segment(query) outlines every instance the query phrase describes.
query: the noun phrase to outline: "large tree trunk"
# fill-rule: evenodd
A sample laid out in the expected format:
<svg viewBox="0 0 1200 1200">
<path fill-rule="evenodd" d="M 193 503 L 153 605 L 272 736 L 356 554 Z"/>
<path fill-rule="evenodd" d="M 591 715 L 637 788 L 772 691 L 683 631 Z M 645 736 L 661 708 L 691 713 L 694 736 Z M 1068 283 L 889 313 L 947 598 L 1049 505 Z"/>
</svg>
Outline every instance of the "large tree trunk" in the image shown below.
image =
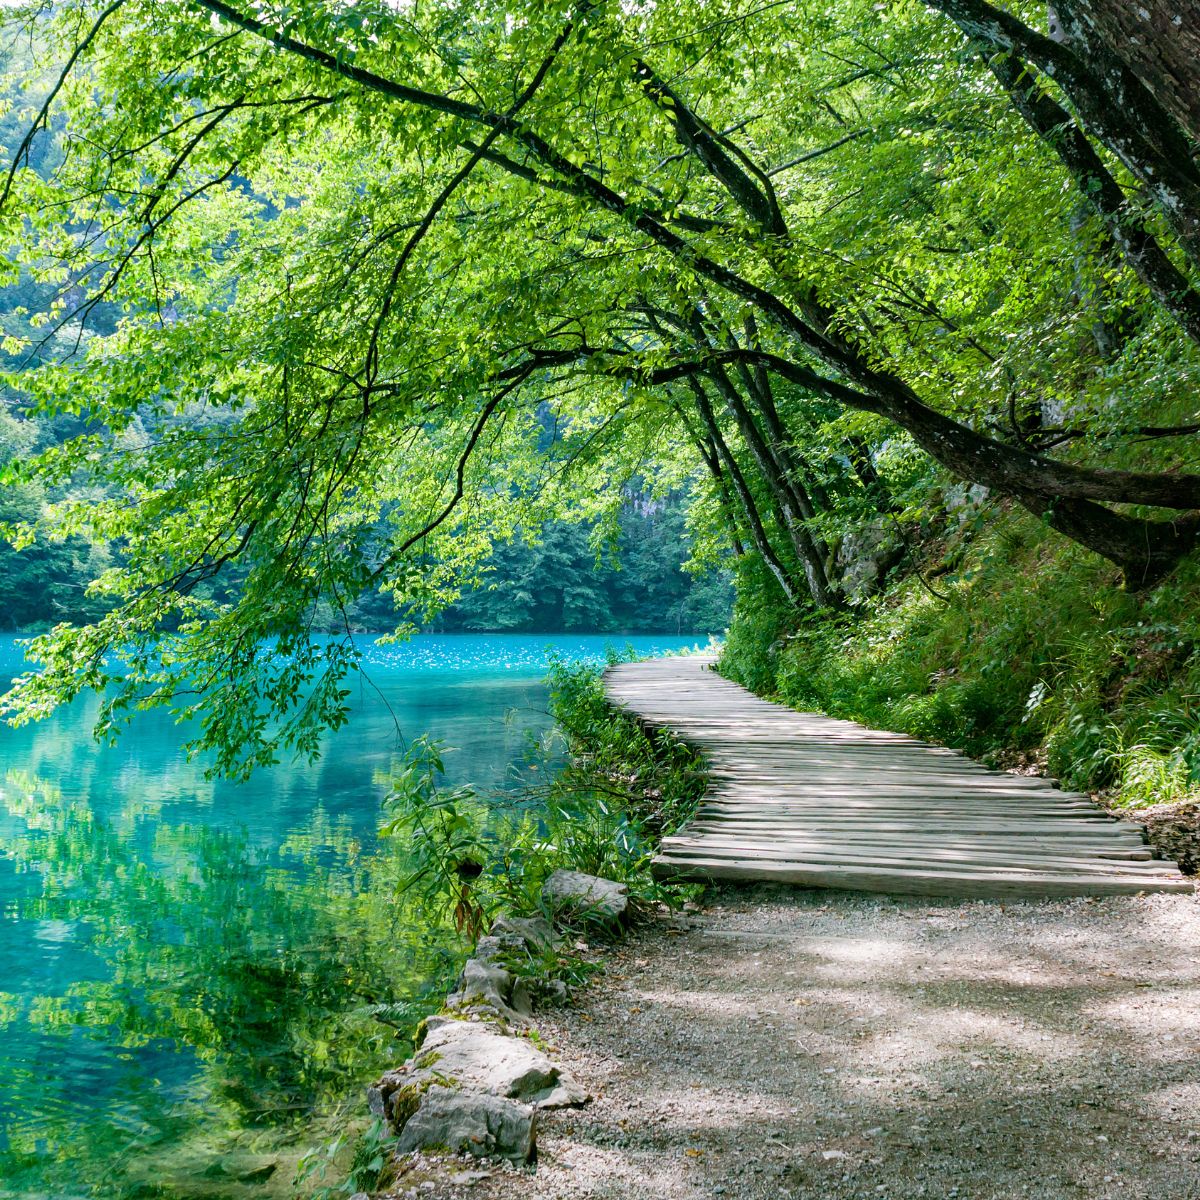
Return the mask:
<svg viewBox="0 0 1200 1200">
<path fill-rule="evenodd" d="M 771 356 L 761 356 L 774 372 L 855 408 L 884 416 L 906 430 L 923 450 L 958 476 L 1013 497 L 1053 527 L 1122 568 L 1131 587 L 1144 587 L 1161 578 L 1195 545 L 1200 526 L 1196 513 L 1164 521 L 1152 521 L 1115 512 L 1098 501 L 1148 505 L 1183 510 L 1199 508 L 1196 476 L 1084 470 L 989 438 L 925 405 L 906 384 L 893 376 L 863 368 L 858 371 L 871 392 L 860 392 L 816 375 L 803 366 Z"/>
<path fill-rule="evenodd" d="M 1126 589 L 1136 591 L 1152 586 L 1172 570 L 1182 556 L 1195 546 L 1200 526 L 1200 516 L 1189 514 L 1174 521 L 1154 522 L 1117 513 L 1100 505 L 1085 501 L 1066 501 L 1048 502 L 1045 498 L 1020 496 L 1021 503 L 1051 527 L 1122 567 Z"/>
<path fill-rule="evenodd" d="M 939 420 L 910 421 L 904 425 L 915 441 L 938 461 L 962 477 L 1015 497 L 1033 514 L 1045 520 L 1048 525 L 1122 568 L 1128 588 L 1135 590 L 1152 585 L 1166 575 L 1195 544 L 1200 525 L 1194 512 L 1173 520 L 1152 521 L 1119 513 L 1082 495 L 1065 496 L 1035 463 L 1023 461 L 1025 452 L 1003 446 L 1004 454 L 980 453 L 973 437 L 964 437 L 955 422 L 945 422 L 954 429 L 948 430 Z"/>
<path fill-rule="evenodd" d="M 1200 143 L 1200 2 L 1188 0 L 1059 0 L 1057 10 L 1068 23 L 1067 37 L 1081 34 L 1094 45 L 1101 45 L 1120 60 L 1166 108 L 1195 142 Z"/>
<path fill-rule="evenodd" d="M 1127 201 L 1123 191 L 1069 112 L 1043 92 L 1039 83 L 1015 55 L 990 55 L 987 63 L 1020 114 L 1043 141 L 1054 150 L 1088 203 L 1098 214 L 1127 264 L 1150 290 L 1158 302 L 1175 316 L 1189 336 L 1200 344 L 1200 295 L 1163 249 Z"/>
<path fill-rule="evenodd" d="M 994 51 L 1016 54 L 1062 88 L 1088 132 L 1112 151 L 1138 180 L 1155 203 L 1194 266 L 1200 269 L 1200 166 L 1193 159 L 1194 144 L 1170 108 L 1079 14 L 1083 11 L 1115 9 L 1124 0 L 1068 0 L 1055 5 L 1065 38 L 1061 41 L 1030 27 L 1009 11 L 986 0 L 924 0 L 931 7 L 949 16 L 968 38 Z M 1188 3 L 1173 14 L 1195 26 L 1195 3 Z"/>
</svg>

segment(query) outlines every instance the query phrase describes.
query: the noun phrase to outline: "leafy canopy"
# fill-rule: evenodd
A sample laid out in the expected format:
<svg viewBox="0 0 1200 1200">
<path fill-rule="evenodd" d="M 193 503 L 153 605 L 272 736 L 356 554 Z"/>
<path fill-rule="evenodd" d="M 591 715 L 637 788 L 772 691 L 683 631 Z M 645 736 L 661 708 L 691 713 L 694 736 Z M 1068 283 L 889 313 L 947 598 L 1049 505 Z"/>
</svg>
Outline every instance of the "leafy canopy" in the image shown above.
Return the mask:
<svg viewBox="0 0 1200 1200">
<path fill-rule="evenodd" d="M 441 608 L 497 544 L 555 517 L 610 522 L 632 479 L 692 490 L 700 546 L 729 537 L 686 396 L 701 356 L 754 354 L 780 372 L 779 408 L 819 486 L 834 497 L 821 533 L 833 545 L 864 510 L 848 447 L 865 442 L 879 461 L 909 445 L 882 417 L 938 411 L 973 436 L 1021 441 L 1029 414 L 1070 409 L 1087 434 L 1069 448 L 1078 466 L 1137 465 L 1140 451 L 1108 435 L 1187 415 L 1197 349 L 1114 255 L 1048 146 L 1033 136 L 955 25 L 912 0 L 833 3 L 487 4 L 245 0 L 76 0 L 14 9 L 11 27 L 32 31 L 27 150 L 14 156 L 0 220 L 18 272 L 55 289 L 36 326 L 12 334 L 37 365 L 7 379 L 29 414 L 79 414 L 83 432 L 10 469 L 14 482 L 102 480 L 106 491 L 59 504 L 33 536 L 81 536 L 121 547 L 93 586 L 112 611 L 38 640 L 40 667 L 10 698 L 10 712 L 29 718 L 84 688 L 110 688 L 99 729 L 107 735 L 135 708 L 164 704 L 198 723 L 194 746 L 216 750 L 219 770 L 240 772 L 289 748 L 315 753 L 320 729 L 343 721 L 352 641 L 312 635 L 318 611 L 339 611 L 382 582 L 402 604 Z M 1101 360 L 1092 342 L 1097 321 L 1120 328 L 1119 349 Z M 208 586 L 235 567 L 242 582 L 233 594 Z M 693 317 L 732 340 L 699 342 Z M 110 330 L 94 321 L 105 305 L 120 311 Z M 734 454 L 747 459 L 741 430 L 727 429 Z M 756 316 L 755 345 L 736 340 Z"/>
</svg>

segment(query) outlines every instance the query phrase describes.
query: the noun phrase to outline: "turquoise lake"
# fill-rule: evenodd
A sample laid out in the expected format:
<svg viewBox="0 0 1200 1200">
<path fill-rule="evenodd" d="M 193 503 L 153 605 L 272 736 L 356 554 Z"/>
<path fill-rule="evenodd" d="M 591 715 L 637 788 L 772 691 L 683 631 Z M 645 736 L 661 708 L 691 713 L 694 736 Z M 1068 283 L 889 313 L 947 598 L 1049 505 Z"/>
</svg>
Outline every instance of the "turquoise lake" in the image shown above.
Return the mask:
<svg viewBox="0 0 1200 1200">
<path fill-rule="evenodd" d="M 374 839 L 389 769 L 410 738 L 426 732 L 457 749 L 446 755 L 447 784 L 473 783 L 485 792 L 510 786 L 528 763 L 529 742 L 549 729 L 542 678 L 551 651 L 566 659 L 602 659 L 609 645 L 648 654 L 695 645 L 698 638 L 519 635 L 421 635 L 394 647 L 363 638 L 365 678 L 356 681 L 353 719 L 327 740 L 318 763 L 282 763 L 241 784 L 205 780 L 203 763 L 183 759 L 181 729 L 163 714 L 144 714 L 111 749 L 90 740 L 97 701 L 83 699 L 36 726 L 0 730 L 0 1197 L 208 1197 L 214 1200 L 291 1195 L 298 1157 L 322 1130 L 362 1117 L 363 1072 L 399 1054 L 413 1014 L 445 980 L 458 951 L 445 934 L 395 902 L 396 853 L 380 851 Z M 23 669 L 19 647 L 0 639 L 0 677 Z"/>
</svg>

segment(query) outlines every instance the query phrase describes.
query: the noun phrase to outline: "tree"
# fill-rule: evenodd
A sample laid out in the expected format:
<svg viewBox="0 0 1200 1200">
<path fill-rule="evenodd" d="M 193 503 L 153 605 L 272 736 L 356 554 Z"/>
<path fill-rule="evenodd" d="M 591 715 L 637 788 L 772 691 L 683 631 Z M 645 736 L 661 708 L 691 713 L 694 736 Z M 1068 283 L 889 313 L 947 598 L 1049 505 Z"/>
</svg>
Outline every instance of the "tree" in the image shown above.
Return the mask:
<svg viewBox="0 0 1200 1200">
<path fill-rule="evenodd" d="M 124 654 L 124 681 L 107 713 L 152 700 L 202 712 L 223 767 L 270 759 L 280 744 L 312 749 L 317 725 L 341 719 L 350 647 L 306 637 L 314 605 L 339 609 L 382 579 L 407 603 L 440 604 L 458 575 L 517 530 L 558 514 L 603 519 L 635 475 L 674 481 L 706 472 L 731 542 L 754 550 L 794 604 L 840 605 L 835 546 L 840 524 L 889 510 L 878 449 L 899 431 L 945 469 L 1003 493 L 1122 568 L 1131 587 L 1156 581 L 1194 545 L 1200 489 L 1187 449 L 1198 347 L 1193 271 L 1200 206 L 1184 130 L 1130 68 L 1123 72 L 979 0 L 823 6 L 536 5 L 515 22 L 505 10 L 445 2 L 410 10 L 387 3 L 76 0 L 59 7 L 55 28 L 72 50 L 29 129 L 60 110 L 73 151 L 50 179 L 14 159 L 2 210 L 27 262 L 70 280 L 73 298 L 59 316 L 87 354 L 19 380 L 33 409 L 87 408 L 92 429 L 39 469 L 101 472 L 117 498 L 62 514 L 67 529 L 123 538 L 126 558 L 104 581 L 117 604 L 111 617 L 44 642 L 44 670 L 17 694 L 25 712 L 112 678 L 104 656 Z M 201 587 L 237 562 L 247 579 L 237 603 L 213 604 Z M 129 309 L 118 331 L 88 340 L 94 305 L 115 298 Z M 1090 341 L 1098 304 L 1122 337 L 1107 357 Z M 1087 307 L 1078 303 L 1081 256 L 1104 280 Z M 548 447 L 539 415 L 549 411 L 560 435 Z"/>
</svg>

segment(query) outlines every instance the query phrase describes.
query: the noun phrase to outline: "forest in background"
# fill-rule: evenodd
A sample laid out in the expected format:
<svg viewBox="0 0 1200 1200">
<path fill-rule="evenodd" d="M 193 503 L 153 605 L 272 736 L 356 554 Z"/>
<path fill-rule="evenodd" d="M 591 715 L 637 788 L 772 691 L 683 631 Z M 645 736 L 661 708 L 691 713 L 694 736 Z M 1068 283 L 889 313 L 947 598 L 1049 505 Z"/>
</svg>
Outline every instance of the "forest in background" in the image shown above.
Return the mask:
<svg viewBox="0 0 1200 1200">
<path fill-rule="evenodd" d="M 577 587 L 568 546 L 616 545 L 623 512 L 683 500 L 654 536 L 680 538 L 695 569 L 736 561 L 737 607 L 724 668 L 766 693 L 1053 769 L 1136 801 L 1193 795 L 1197 785 L 1197 380 L 1200 376 L 1200 219 L 1195 6 L 1071 0 L 1055 7 L 981 0 L 633 6 L 536 2 L 520 11 L 442 1 L 410 10 L 385 2 L 71 2 L 12 9 L 15 150 L 0 201 L 14 276 L 45 288 L 36 313 L 8 313 L 5 349 L 23 368 L 7 378 L 23 414 L 64 424 L 63 438 L 8 470 L 9 486 L 78 489 L 12 536 L 119 547 L 111 561 L 90 563 L 100 611 L 38 643 L 42 666 L 7 702 L 19 718 L 87 688 L 114 687 L 102 725 L 149 701 L 208 718 L 199 742 L 237 772 L 345 717 L 340 681 L 355 665 L 353 645 L 308 637 L 382 591 L 427 620 L 504 622 L 520 611 L 586 612 L 597 599 Z M 658 606 L 656 551 L 620 576 L 607 608 Z M 492 564 L 497 588 L 458 598 Z M 528 530 L 548 531 L 536 554 L 521 548 Z"/>
<path fill-rule="evenodd" d="M 722 634 L 728 626 L 734 597 L 731 572 L 717 565 L 693 575 L 682 568 L 687 556 L 684 500 L 676 496 L 630 503 L 621 511 L 615 543 L 597 545 L 593 528 L 557 520 L 498 546 L 463 586 L 461 596 L 433 614 L 399 612 L 392 596 L 378 589 L 347 605 L 344 615 L 328 608 L 317 615 L 316 628 L 336 633 L 347 623 L 354 632 L 386 633 L 407 622 L 430 632 L 557 632 Z M 9 543 L 0 543 L 0 633 L 37 633 L 61 622 L 78 624 L 101 618 L 109 607 L 105 597 L 89 594 L 89 583 L 114 562 L 110 545 L 75 536 L 16 549 Z M 50 502 L 43 488 L 30 484 L 0 492 L 0 521 L 15 527 L 40 519 Z M 19 436 L 31 432 L 15 420 L 10 427 Z M 228 595 L 237 589 L 236 579 L 226 585 Z"/>
<path fill-rule="evenodd" d="M 464 587 L 462 597 L 431 616 L 399 610 L 389 594 L 378 589 L 348 604 L 346 618 L 355 632 L 388 632 L 414 618 L 422 628 L 440 632 L 653 632 L 722 633 L 729 623 L 733 599 L 731 571 L 715 565 L 694 573 L 682 569 L 689 556 L 685 525 L 686 495 L 673 494 L 657 499 L 632 493 L 603 538 L 594 526 L 551 520 L 498 546 Z M 104 597 L 89 594 L 89 585 L 115 561 L 112 544 L 77 534 L 58 540 L 0 540 L 0 632 L 41 632 L 60 622 L 83 624 L 103 616 L 110 604 Z M 49 311 L 60 291 L 56 283 L 36 280 L 27 269 L 0 290 L 0 321 L 10 344 L 0 352 L 0 366 L 17 375 L 64 352 L 63 339 L 53 338 L 30 357 L 27 347 L 38 339 L 38 315 Z M 80 435 L 87 423 L 80 415 L 33 416 L 22 409 L 19 388 L 5 388 L 0 419 L 0 466 L 43 452 Z M 30 529 L 48 519 L 56 503 L 71 503 L 89 495 L 82 479 L 69 479 L 51 488 L 34 479 L 0 488 L 0 529 Z M 6 162 L 14 160 L 27 128 L 18 83 L 22 71 L 33 71 L 33 56 L 20 43 L 6 46 L 6 74 L 0 90 L 0 145 Z M 36 138 L 28 153 L 29 165 L 46 177 L 62 162 L 61 147 L 51 135 Z M 102 302 L 92 310 L 92 330 L 111 336 L 121 316 L 118 307 Z M 328 608 L 318 617 L 317 626 L 335 632 L 344 620 Z"/>
</svg>

